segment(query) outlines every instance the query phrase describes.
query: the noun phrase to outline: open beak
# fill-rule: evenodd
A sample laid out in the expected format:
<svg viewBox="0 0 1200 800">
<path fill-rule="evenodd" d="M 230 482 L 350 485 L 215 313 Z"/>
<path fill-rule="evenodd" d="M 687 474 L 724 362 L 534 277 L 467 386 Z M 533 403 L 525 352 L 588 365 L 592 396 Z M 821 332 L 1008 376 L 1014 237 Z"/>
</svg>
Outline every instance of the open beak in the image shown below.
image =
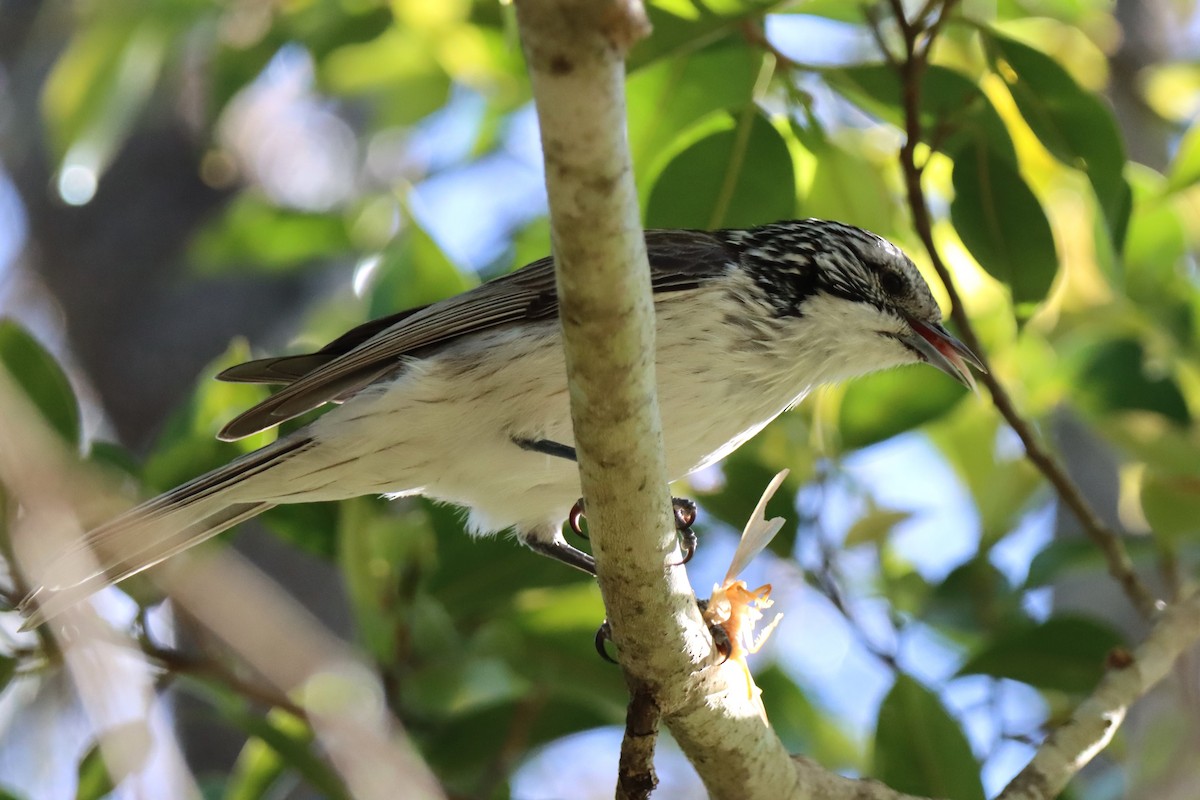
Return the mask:
<svg viewBox="0 0 1200 800">
<path fill-rule="evenodd" d="M 937 368 L 964 385 L 972 391 L 978 391 L 970 367 L 986 371 L 979 358 L 964 345 L 947 332 L 942 325 L 927 323 L 916 319 L 908 318 L 911 333 L 896 336 L 900 341 L 914 351 L 927 363 Z"/>
</svg>

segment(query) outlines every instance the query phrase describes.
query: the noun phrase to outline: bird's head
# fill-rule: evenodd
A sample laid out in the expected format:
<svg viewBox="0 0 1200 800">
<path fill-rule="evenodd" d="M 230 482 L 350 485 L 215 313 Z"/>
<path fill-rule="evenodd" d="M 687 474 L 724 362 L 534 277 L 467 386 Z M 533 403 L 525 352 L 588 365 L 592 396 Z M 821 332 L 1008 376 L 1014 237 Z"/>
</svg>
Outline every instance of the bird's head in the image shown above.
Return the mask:
<svg viewBox="0 0 1200 800">
<path fill-rule="evenodd" d="M 809 371 L 818 370 L 815 382 L 834 381 L 909 363 L 927 363 L 974 390 L 975 385 L 970 367 L 983 368 L 978 358 L 941 325 L 941 313 L 927 285 L 912 261 L 896 246 L 870 232 L 837 222 L 810 219 L 779 222 L 753 229 L 721 231 L 726 243 L 740 253 L 740 262 L 757 291 L 759 301 L 767 305 L 793 356 L 799 348 Z"/>
</svg>

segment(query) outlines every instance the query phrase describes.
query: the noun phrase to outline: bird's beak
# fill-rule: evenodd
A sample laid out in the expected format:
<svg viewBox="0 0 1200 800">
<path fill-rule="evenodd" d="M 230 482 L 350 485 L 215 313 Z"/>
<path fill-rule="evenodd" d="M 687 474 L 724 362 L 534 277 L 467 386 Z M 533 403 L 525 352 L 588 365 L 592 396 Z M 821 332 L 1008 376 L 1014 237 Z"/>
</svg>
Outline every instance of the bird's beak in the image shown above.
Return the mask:
<svg viewBox="0 0 1200 800">
<path fill-rule="evenodd" d="M 912 332 L 896 337 L 904 344 L 916 352 L 929 364 L 937 368 L 964 385 L 972 391 L 978 391 L 970 367 L 986 371 L 978 357 L 969 349 L 945 330 L 941 324 L 932 324 L 909 317 L 908 322 Z"/>
</svg>

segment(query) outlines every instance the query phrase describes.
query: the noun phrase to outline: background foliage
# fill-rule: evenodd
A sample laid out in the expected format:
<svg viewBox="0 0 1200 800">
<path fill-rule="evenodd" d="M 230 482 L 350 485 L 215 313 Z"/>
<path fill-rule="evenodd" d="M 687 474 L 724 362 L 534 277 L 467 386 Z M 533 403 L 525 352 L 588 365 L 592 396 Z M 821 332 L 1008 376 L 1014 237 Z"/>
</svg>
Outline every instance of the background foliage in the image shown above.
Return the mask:
<svg viewBox="0 0 1200 800">
<path fill-rule="evenodd" d="M 260 390 L 210 381 L 219 368 L 259 352 L 312 348 L 363 319 L 446 296 L 546 253 L 548 242 L 530 100 L 510 6 L 486 0 L 33 3 L 0 2 L 0 193 L 5 321 L 0 328 L 0 359 L 62 439 L 135 496 L 167 488 L 266 440 L 220 444 L 212 434 Z M 701 591 L 723 573 L 732 540 L 775 470 L 793 471 L 773 509 L 790 523 L 752 577 L 771 579 L 787 621 L 755 664 L 769 716 L 790 748 L 835 769 L 877 777 L 906 792 L 971 799 L 993 792 L 1024 763 L 1044 730 L 1096 683 L 1111 650 L 1140 631 L 1093 547 L 1079 538 L 985 396 L 971 396 L 935 372 L 912 367 L 822 391 L 683 491 L 701 501 L 702 554 L 692 580 Z M 1200 231 L 1200 71 L 1195 64 L 1197 16 L 1191 4 L 1047 0 L 964 2 L 951 14 L 921 80 L 922 158 L 938 243 L 996 371 L 1023 413 L 1057 442 L 1101 510 L 1129 533 L 1129 549 L 1168 595 L 1194 579 L 1200 531 L 1200 301 L 1195 264 Z M 275 509 L 244 535 L 324 618 L 346 632 L 383 677 L 388 703 L 451 794 L 474 797 L 606 796 L 612 784 L 612 732 L 562 738 L 622 723 L 626 696 L 617 671 L 596 659 L 590 640 L 604 612 L 591 582 L 500 539 L 470 542 L 454 509 L 368 499 Z M 833 217 L 886 235 L 926 267 L 898 164 L 906 85 L 880 51 L 900 44 L 886 8 L 826 1 L 659 0 L 649 5 L 655 33 L 634 52 L 629 69 L 630 138 L 647 227 L 739 227 L 799 216 Z M 182 671 L 160 652 L 164 682 L 186 697 L 178 719 L 209 797 L 346 796 L 300 719 L 240 691 L 223 670 Z M 17 633 L 12 613 L 0 638 L 0 785 L 14 797 L 71 796 L 101 797 L 111 786 L 69 704 L 46 712 L 59 669 L 46 640 Z M 1165 796 L 1194 779 L 1198 710 L 1194 696 L 1157 703 L 1077 784 L 1078 797 Z M 22 769 L 22 735 L 35 717 L 67 731 L 49 770 Z M 662 797 L 696 791 L 685 775 L 665 783 Z M 149 584 L 130 582 L 139 603 L 156 602 Z M 226 665 L 228 656 L 201 640 L 202 657 Z M 135 612 L 113 599 L 114 616 L 127 625 Z"/>
</svg>

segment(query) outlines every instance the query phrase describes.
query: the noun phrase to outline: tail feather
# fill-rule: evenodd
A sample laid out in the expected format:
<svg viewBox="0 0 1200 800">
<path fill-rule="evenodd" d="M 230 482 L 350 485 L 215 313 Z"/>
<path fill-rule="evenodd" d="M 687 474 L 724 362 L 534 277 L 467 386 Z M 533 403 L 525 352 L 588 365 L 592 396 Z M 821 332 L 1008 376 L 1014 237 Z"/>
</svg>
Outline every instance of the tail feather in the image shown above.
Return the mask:
<svg viewBox="0 0 1200 800">
<path fill-rule="evenodd" d="M 97 591 L 151 567 L 270 508 L 274 504 L 234 492 L 248 480 L 267 471 L 310 446 L 313 440 L 301 437 L 285 439 L 251 453 L 142 504 L 88 532 L 44 569 L 45 582 L 32 590 L 18 606 L 26 618 L 23 629 L 33 628 Z"/>
</svg>

